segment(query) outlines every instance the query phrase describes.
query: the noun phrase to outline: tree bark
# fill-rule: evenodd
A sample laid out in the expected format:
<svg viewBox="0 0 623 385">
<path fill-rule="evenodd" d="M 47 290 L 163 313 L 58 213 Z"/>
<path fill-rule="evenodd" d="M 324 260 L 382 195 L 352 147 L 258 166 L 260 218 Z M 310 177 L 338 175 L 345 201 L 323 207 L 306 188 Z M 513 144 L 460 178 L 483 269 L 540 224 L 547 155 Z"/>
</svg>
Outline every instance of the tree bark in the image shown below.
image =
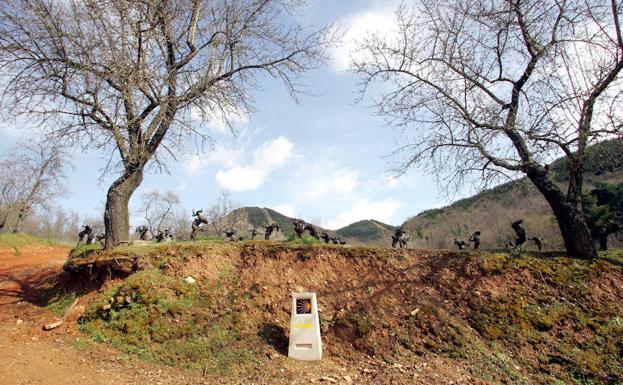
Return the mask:
<svg viewBox="0 0 623 385">
<path fill-rule="evenodd" d="M 568 255 L 575 258 L 586 259 L 594 259 L 598 257 L 594 241 L 584 217 L 580 200 L 570 199 L 548 178 L 546 170 L 530 170 L 527 174 L 529 178 L 546 199 L 550 206 L 557 220 Z"/>
<path fill-rule="evenodd" d="M 0 231 L 1 233 L 4 229 L 6 225 L 7 227 L 7 222 L 9 218 L 11 211 L 12 210 L 8 209 L 5 214 L 4 217 L 0 223 Z"/>
<path fill-rule="evenodd" d="M 23 220 L 27 215 L 27 209 L 23 208 L 22 207 L 19 211 L 16 222 L 13 228 L 13 233 L 19 233 L 21 230 L 21 225 L 23 221 Z"/>
<path fill-rule="evenodd" d="M 105 249 L 109 249 L 129 240 L 129 212 L 128 207 L 130 198 L 142 181 L 143 177 L 143 167 L 129 167 L 123 175 L 113 182 L 107 193 L 107 198 L 104 215 L 105 235 Z"/>
<path fill-rule="evenodd" d="M 607 251 L 608 249 L 608 233 L 604 233 L 599 235 L 599 249 L 602 251 Z"/>
</svg>

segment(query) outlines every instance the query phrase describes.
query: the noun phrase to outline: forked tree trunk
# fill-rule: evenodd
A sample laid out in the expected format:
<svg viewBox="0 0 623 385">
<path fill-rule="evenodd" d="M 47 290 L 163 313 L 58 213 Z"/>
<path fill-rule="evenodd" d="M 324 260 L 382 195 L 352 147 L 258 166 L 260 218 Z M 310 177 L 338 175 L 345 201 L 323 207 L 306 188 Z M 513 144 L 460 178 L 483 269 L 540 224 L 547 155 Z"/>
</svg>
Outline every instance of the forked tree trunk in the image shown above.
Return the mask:
<svg viewBox="0 0 623 385">
<path fill-rule="evenodd" d="M 128 207 L 130 198 L 142 181 L 143 175 L 143 167 L 137 167 L 126 173 L 113 182 L 107 193 L 107 198 L 104 215 L 105 235 L 105 248 L 109 249 L 129 240 L 129 212 Z"/>
<path fill-rule="evenodd" d="M 528 176 L 533 183 L 546 199 L 553 211 L 558 223 L 564 243 L 566 249 L 569 256 L 582 259 L 593 259 L 598 257 L 593 238 L 590 232 L 583 213 L 580 200 L 572 201 L 548 178 L 546 172 L 529 172 Z"/>
</svg>

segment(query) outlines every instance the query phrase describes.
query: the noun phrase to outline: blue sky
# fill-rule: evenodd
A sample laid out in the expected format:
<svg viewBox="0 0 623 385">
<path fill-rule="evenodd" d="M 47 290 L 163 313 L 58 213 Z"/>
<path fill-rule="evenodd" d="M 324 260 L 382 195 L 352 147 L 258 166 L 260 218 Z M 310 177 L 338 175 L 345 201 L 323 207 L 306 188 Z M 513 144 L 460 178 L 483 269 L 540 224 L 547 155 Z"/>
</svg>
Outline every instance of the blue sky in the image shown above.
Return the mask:
<svg viewBox="0 0 623 385">
<path fill-rule="evenodd" d="M 395 158 L 387 157 L 401 140 L 398 131 L 386 126 L 383 120 L 366 107 L 370 100 L 355 105 L 356 77 L 345 70 L 353 39 L 371 28 L 391 29 L 392 12 L 397 2 L 368 0 L 342 1 L 314 0 L 301 16 L 306 22 L 318 26 L 335 20 L 345 31 L 345 45 L 331 51 L 332 59 L 328 65 L 308 74 L 306 83 L 313 96 L 302 96 L 298 104 L 291 100 L 279 82 L 273 79 L 260 79 L 262 91 L 253 92 L 256 113 L 236 123 L 240 134 L 234 137 L 220 123 L 210 123 L 209 131 L 218 143 L 213 150 L 198 154 L 191 152 L 179 155 L 178 162 L 171 165 L 169 174 L 148 174 L 130 202 L 132 212 L 139 205 L 141 193 L 151 189 L 172 190 L 178 194 L 190 218 L 190 209 L 210 206 L 222 191 L 229 191 L 233 200 L 242 206 L 270 207 L 288 215 L 316 221 L 328 228 L 335 229 L 358 220 L 373 218 L 396 225 L 425 209 L 447 204 L 433 177 L 420 170 L 413 170 L 398 178 L 393 178 L 390 170 Z M 101 153 L 75 151 L 72 162 L 75 168 L 68 171 L 69 193 L 59 199 L 59 204 L 82 215 L 93 216 L 102 212 L 107 188 L 116 175 L 106 175 L 99 181 L 105 158 Z M 0 150 L 2 154 L 27 130 L 14 122 L 6 121 L 0 125 Z M 138 219 L 133 216 L 131 225 L 139 225 Z"/>
</svg>

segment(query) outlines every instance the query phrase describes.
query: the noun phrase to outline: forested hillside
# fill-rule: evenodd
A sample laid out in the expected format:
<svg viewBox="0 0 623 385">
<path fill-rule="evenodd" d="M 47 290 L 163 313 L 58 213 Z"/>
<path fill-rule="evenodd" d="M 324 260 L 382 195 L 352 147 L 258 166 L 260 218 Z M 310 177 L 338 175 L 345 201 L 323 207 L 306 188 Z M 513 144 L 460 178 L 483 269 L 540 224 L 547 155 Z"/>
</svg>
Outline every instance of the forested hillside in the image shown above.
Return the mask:
<svg viewBox="0 0 623 385">
<path fill-rule="evenodd" d="M 544 240 L 546 249 L 559 249 L 563 247 L 562 241 L 556 220 L 547 202 L 527 179 L 523 178 L 493 188 L 471 197 L 457 201 L 446 207 L 424 211 L 406 221 L 403 225 L 411 235 L 411 247 L 444 248 L 454 247 L 454 240 L 466 240 L 473 231 L 482 230 L 482 248 L 501 248 L 515 236 L 510 224 L 515 220 L 523 218 L 528 236 L 537 236 Z M 623 148 L 620 141 L 606 141 L 588 149 L 585 171 L 585 193 L 589 192 L 599 182 L 616 183 L 623 181 Z M 566 180 L 566 171 L 564 158 L 551 164 L 550 172 L 555 173 L 554 179 L 562 183 Z M 621 240 L 614 237 L 610 240 L 612 246 L 621 245 Z"/>
</svg>

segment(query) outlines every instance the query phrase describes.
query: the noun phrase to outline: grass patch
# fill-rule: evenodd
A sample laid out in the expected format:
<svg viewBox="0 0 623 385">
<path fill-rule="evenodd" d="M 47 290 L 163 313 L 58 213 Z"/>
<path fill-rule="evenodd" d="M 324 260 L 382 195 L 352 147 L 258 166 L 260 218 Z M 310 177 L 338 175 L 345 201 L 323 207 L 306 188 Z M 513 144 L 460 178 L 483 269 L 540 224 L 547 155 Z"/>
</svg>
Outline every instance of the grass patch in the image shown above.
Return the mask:
<svg viewBox="0 0 623 385">
<path fill-rule="evenodd" d="M 0 247 L 4 247 L 13 248 L 15 255 L 20 255 L 20 248 L 27 246 L 56 245 L 57 244 L 52 241 L 41 239 L 25 233 L 0 233 Z"/>
<path fill-rule="evenodd" d="M 96 250 L 101 250 L 102 248 L 101 244 L 98 242 L 99 243 L 91 244 L 80 244 L 73 248 L 70 253 L 70 258 L 86 258 L 92 252 Z"/>
<path fill-rule="evenodd" d="M 196 241 L 211 241 L 222 242 L 224 241 L 223 238 L 216 236 L 214 236 L 200 235 L 196 237 Z M 188 242 L 192 242 L 194 241 L 190 241 Z"/>
<path fill-rule="evenodd" d="M 321 242 L 317 239 L 309 235 L 303 235 L 302 237 L 298 237 L 296 234 L 289 236 L 286 242 L 293 244 L 312 245 L 320 244 Z"/>
<path fill-rule="evenodd" d="M 599 254 L 600 258 L 602 258 L 607 261 L 611 263 L 619 266 L 623 266 L 623 249 L 621 248 L 612 248 L 606 251 L 600 251 Z"/>
<path fill-rule="evenodd" d="M 602 259 L 593 262 L 567 258 L 557 258 L 545 260 L 531 257 L 512 258 L 499 255 L 483 256 L 480 264 L 484 274 L 516 274 L 527 269 L 537 282 L 516 289 L 505 297 L 483 301 L 479 298 L 473 299 L 469 305 L 471 309 L 467 322 L 486 340 L 494 341 L 513 350 L 520 346 L 530 345 L 539 351 L 546 352 L 539 356 L 540 368 L 549 375 L 542 383 L 556 383 L 551 376 L 564 379 L 564 383 L 577 384 L 618 384 L 610 379 L 623 378 L 623 322 L 615 304 L 598 296 L 588 285 L 592 278 L 606 271 L 616 270 L 620 273 L 620 268 Z"/>
<path fill-rule="evenodd" d="M 89 334 L 96 342 L 108 342 L 124 353 L 137 356 L 148 361 L 200 370 L 213 375 L 229 374 L 233 368 L 240 367 L 252 361 L 253 354 L 239 347 L 240 333 L 243 323 L 239 312 L 232 310 L 236 299 L 227 289 L 239 279 L 234 270 L 223 267 L 220 278 L 210 282 L 198 281 L 194 284 L 188 284 L 182 278 L 168 275 L 161 270 L 153 269 L 136 273 L 127 278 L 123 284 L 113 287 L 102 293 L 79 321 L 80 329 Z"/>
<path fill-rule="evenodd" d="M 79 295 L 72 292 L 52 299 L 48 301 L 47 308 L 55 314 L 59 316 L 63 316 L 69 307 Z"/>
</svg>

